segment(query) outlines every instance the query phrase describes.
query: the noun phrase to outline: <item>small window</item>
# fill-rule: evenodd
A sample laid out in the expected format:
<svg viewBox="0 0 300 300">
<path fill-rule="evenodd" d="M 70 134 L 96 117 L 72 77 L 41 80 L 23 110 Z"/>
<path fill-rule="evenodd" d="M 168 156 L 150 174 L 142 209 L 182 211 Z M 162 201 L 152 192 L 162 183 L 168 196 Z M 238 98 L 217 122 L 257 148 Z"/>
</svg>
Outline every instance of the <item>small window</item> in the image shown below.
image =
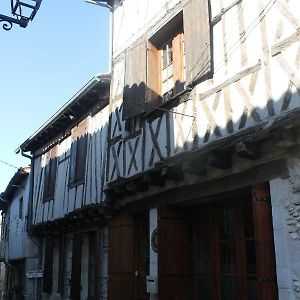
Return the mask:
<svg viewBox="0 0 300 300">
<path fill-rule="evenodd" d="M 57 147 L 53 147 L 47 154 L 46 158 L 48 161 L 45 167 L 44 186 L 44 201 L 48 201 L 53 199 L 54 197 L 56 180 L 57 168 L 57 159 L 56 154 L 57 156 Z"/>
<path fill-rule="evenodd" d="M 19 219 L 23 219 L 23 198 L 22 196 L 19 200 Z"/>
<path fill-rule="evenodd" d="M 149 39 L 148 64 L 148 93 L 147 101 L 148 107 L 156 106 L 165 101 L 173 97 L 181 91 L 183 90 L 185 77 L 185 59 L 183 39 L 184 34 L 183 31 L 183 13 L 181 12 L 173 18 L 162 28 Z"/>
<path fill-rule="evenodd" d="M 72 141 L 70 158 L 70 170 L 69 179 L 70 187 L 80 184 L 84 182 L 86 165 L 87 147 L 88 140 L 87 129 L 87 120 L 82 121 L 77 127 L 73 129 L 73 134 L 72 132 L 73 137 Z"/>
</svg>

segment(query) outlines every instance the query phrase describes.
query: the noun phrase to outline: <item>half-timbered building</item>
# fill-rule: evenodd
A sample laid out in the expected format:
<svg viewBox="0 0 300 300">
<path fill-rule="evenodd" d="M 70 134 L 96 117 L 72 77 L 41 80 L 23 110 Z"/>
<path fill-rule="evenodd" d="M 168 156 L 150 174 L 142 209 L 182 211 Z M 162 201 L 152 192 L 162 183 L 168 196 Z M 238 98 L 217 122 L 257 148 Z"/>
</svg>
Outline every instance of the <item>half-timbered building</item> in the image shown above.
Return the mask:
<svg viewBox="0 0 300 300">
<path fill-rule="evenodd" d="M 112 207 L 121 211 L 113 217 L 108 230 L 109 259 L 108 270 L 109 275 L 108 294 L 109 299 L 252 299 L 299 299 L 300 282 L 299 253 L 299 144 L 298 120 L 300 95 L 300 2 L 296 0 L 174 0 L 170 1 L 125 0 L 112 2 L 113 27 L 112 72 L 105 193 Z"/>
<path fill-rule="evenodd" d="M 110 79 L 109 75 L 96 75 L 81 89 L 52 117 L 35 133 L 22 144 L 19 149 L 23 154 L 30 151 L 32 164 L 31 179 L 32 184 L 29 209 L 29 231 L 41 240 L 41 269 L 43 270 L 41 292 L 36 295 L 37 299 L 102 299 L 106 298 L 107 264 L 107 231 L 104 221 L 104 214 L 107 210 L 103 202 L 103 193 L 106 144 L 108 125 L 108 110 Z"/>
<path fill-rule="evenodd" d="M 32 186 L 29 210 L 30 230 L 41 238 L 43 275 L 41 298 L 46 299 L 90 299 L 129 300 L 136 299 L 183 300 L 198 299 L 229 300 L 293 300 L 300 299 L 300 183 L 299 139 L 300 87 L 300 0 L 170 0 L 158 1 L 142 0 L 94 1 L 111 10 L 112 58 L 112 76 L 96 76 L 42 127 L 20 146 L 22 153 L 30 152 L 32 156 Z"/>
</svg>

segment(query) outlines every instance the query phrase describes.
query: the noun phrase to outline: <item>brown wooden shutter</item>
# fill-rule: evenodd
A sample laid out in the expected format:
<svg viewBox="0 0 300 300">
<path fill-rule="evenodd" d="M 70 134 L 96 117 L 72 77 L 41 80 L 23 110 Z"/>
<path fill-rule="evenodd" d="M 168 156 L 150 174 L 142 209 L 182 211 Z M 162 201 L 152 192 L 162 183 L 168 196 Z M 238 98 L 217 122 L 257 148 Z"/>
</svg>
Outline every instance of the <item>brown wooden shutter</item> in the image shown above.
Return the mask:
<svg viewBox="0 0 300 300">
<path fill-rule="evenodd" d="M 88 117 L 83 120 L 77 126 L 72 129 L 72 143 L 70 153 L 70 161 L 69 182 L 72 183 L 77 182 L 83 180 L 85 175 L 86 161 L 87 152 L 88 136 Z"/>
<path fill-rule="evenodd" d="M 253 186 L 252 188 L 252 192 L 254 215 L 254 220 L 257 243 L 258 273 L 258 278 L 260 299 L 265 300 L 278 300 L 277 289 L 275 255 L 274 244 L 272 220 L 272 211 L 270 199 L 269 187 L 267 183 L 261 183 Z"/>
<path fill-rule="evenodd" d="M 172 41 L 173 53 L 173 59 L 174 75 L 173 73 L 174 79 L 174 93 L 177 94 L 183 90 L 184 88 L 184 72 L 183 51 L 183 35 L 184 34 L 180 33 L 176 35 Z"/>
<path fill-rule="evenodd" d="M 162 102 L 161 91 L 161 59 L 160 52 L 153 44 L 149 42 L 148 44 L 147 55 L 147 110 L 152 110 L 150 109 L 157 106 Z"/>
<path fill-rule="evenodd" d="M 59 242 L 59 265 L 58 284 L 58 292 L 60 295 L 64 295 L 64 282 L 65 264 L 65 240 L 64 236 L 61 236 Z"/>
<path fill-rule="evenodd" d="M 146 92 L 146 40 L 142 39 L 144 40 L 140 40 L 127 51 L 126 56 L 125 84 L 123 98 L 123 118 L 125 120 L 145 112 L 146 108 L 145 104 Z"/>
<path fill-rule="evenodd" d="M 211 44 L 210 17 L 208 0 L 190 0 L 184 7 L 184 42 L 185 46 L 186 68 L 186 78 L 187 84 L 191 84 L 205 78 L 211 74 Z"/>
<path fill-rule="evenodd" d="M 77 143 L 78 142 L 74 141 L 71 146 L 70 155 L 69 176 L 69 183 L 70 183 L 74 182 L 75 178 L 76 162 L 77 144 Z"/>
<path fill-rule="evenodd" d="M 191 299 L 190 294 L 190 252 L 189 229 L 188 219 L 185 214 L 168 210 L 160 210 L 158 224 L 158 296 L 159 300 L 169 299 L 176 300 Z"/>
<path fill-rule="evenodd" d="M 75 181 L 78 181 L 84 179 L 86 166 L 87 149 L 87 145 L 88 137 L 86 133 L 85 135 L 80 137 L 77 141 L 76 161 Z"/>
<path fill-rule="evenodd" d="M 108 270 L 109 274 L 108 291 L 108 299 L 113 300 L 128 299 L 135 299 L 135 281 L 134 274 L 135 270 L 134 263 L 134 230 L 134 219 L 128 215 L 119 215 L 110 221 L 108 235 Z"/>
<path fill-rule="evenodd" d="M 70 298 L 73 299 L 79 300 L 81 295 L 81 271 L 82 251 L 82 234 L 80 233 L 75 233 L 73 236 L 72 258 L 72 262 L 71 281 L 71 287 Z"/>
<path fill-rule="evenodd" d="M 52 292 L 52 288 L 53 280 L 52 281 L 53 275 L 53 265 L 54 245 L 54 237 L 50 236 L 46 238 L 45 253 L 44 269 L 43 282 L 43 292 L 47 293 L 51 293 Z"/>
</svg>

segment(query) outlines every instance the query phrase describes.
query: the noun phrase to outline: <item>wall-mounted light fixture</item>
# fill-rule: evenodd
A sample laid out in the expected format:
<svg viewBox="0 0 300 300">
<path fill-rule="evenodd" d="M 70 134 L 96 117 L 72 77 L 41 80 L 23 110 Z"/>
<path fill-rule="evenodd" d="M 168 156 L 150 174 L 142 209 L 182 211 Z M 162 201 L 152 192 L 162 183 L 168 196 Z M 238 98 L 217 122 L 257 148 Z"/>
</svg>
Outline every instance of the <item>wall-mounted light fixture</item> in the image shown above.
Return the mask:
<svg viewBox="0 0 300 300">
<path fill-rule="evenodd" d="M 27 28 L 28 22 L 33 20 L 41 4 L 42 0 L 22 0 L 24 1 L 16 0 L 11 0 L 11 11 L 12 17 L 0 14 L 0 23 L 3 23 L 2 28 L 7 31 L 13 28 L 13 24 L 16 24 L 23 28 Z"/>
</svg>

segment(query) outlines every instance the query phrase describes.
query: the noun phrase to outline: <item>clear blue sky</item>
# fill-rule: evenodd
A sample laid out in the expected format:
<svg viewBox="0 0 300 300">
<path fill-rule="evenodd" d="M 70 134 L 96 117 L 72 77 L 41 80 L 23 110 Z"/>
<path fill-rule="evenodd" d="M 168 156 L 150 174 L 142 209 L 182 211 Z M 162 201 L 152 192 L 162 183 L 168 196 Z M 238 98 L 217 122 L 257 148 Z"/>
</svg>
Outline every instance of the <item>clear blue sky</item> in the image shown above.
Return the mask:
<svg viewBox="0 0 300 300">
<path fill-rule="evenodd" d="M 44 0 L 34 20 L 30 22 L 27 28 L 23 29 L 15 25 L 11 31 L 5 32 L 1 26 L 0 33 L 0 101 L 1 105 L 0 112 L 0 159 L 19 167 L 30 164 L 29 160 L 15 154 L 14 150 L 21 144 L 37 129 L 46 121 L 86 83 L 95 74 L 108 72 L 109 34 L 109 13 L 107 9 L 86 3 L 82 0 Z M 0 192 L 4 191 L 10 179 L 17 170 L 0 163 Z M 3 0 L 2 3 L 9 5 L 10 0 Z M 0 4 L 0 15 L 5 9 Z"/>
</svg>

